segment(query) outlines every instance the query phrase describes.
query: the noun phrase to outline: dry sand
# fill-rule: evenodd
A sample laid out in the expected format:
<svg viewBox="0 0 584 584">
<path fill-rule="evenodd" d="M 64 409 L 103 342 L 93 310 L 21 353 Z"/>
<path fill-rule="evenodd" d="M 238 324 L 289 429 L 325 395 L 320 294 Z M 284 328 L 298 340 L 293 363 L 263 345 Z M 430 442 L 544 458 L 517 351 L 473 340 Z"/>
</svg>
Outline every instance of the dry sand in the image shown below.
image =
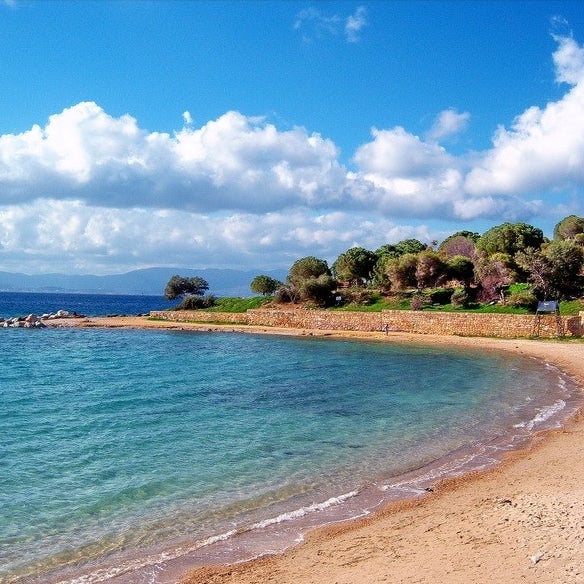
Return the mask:
<svg viewBox="0 0 584 584">
<path fill-rule="evenodd" d="M 563 584 L 584 582 L 584 417 L 581 412 L 562 429 L 538 435 L 529 449 L 511 454 L 493 470 L 437 485 L 434 491 L 421 500 L 394 504 L 375 516 L 311 534 L 305 543 L 281 555 L 232 566 L 210 567 L 196 570 L 186 576 L 182 584 L 365 584 L 386 583 L 469 584 L 530 583 Z M 584 343 L 523 340 L 506 340 L 371 333 L 345 333 L 317 331 L 293 331 L 277 329 L 161 322 L 141 317 L 124 318 L 75 319 L 51 323 L 56 326 L 94 326 L 224 330 L 288 334 L 332 335 L 383 340 L 390 342 L 422 342 L 508 351 L 538 357 L 554 363 L 570 374 L 584 387 Z"/>
</svg>

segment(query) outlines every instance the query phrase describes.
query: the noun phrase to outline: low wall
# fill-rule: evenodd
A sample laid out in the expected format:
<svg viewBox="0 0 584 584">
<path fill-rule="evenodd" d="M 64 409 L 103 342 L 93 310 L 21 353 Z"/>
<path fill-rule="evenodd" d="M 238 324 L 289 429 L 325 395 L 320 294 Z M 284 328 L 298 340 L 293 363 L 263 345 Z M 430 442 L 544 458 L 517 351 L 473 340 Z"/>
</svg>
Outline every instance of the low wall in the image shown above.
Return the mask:
<svg viewBox="0 0 584 584">
<path fill-rule="evenodd" d="M 215 323 L 248 324 L 249 319 L 247 313 L 208 312 L 201 310 L 192 311 L 188 310 L 180 310 L 175 311 L 151 311 L 149 317 L 176 322 L 204 322 Z"/>
<path fill-rule="evenodd" d="M 317 310 L 295 309 L 257 309 L 249 310 L 245 313 L 222 313 L 199 311 L 152 311 L 151 317 L 174 321 L 213 322 L 236 324 L 323 330 L 348 330 L 368 332 L 379 331 L 388 331 L 427 334 L 516 338 L 521 337 L 532 337 L 551 338 L 561 336 L 582 336 L 584 332 L 584 311 L 578 316 L 555 317 L 552 313 L 538 316 L 531 315 L 456 313 L 386 310 L 379 312 L 349 312 Z"/>
</svg>

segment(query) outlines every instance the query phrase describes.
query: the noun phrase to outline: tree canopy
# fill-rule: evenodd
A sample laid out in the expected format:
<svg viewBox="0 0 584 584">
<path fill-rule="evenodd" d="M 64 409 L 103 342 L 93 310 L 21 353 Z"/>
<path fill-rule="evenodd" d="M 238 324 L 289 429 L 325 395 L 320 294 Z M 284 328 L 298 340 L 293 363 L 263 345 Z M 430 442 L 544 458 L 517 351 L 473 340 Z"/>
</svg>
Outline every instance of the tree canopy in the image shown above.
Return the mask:
<svg viewBox="0 0 584 584">
<path fill-rule="evenodd" d="M 202 278 L 197 276 L 193 277 L 185 277 L 178 275 L 173 275 L 170 279 L 165 287 L 164 296 L 167 300 L 171 300 L 188 296 L 195 295 L 199 296 L 209 289 L 209 285 L 207 281 Z"/>
<path fill-rule="evenodd" d="M 512 256 L 519 251 L 529 248 L 538 248 L 544 243 L 545 239 L 542 230 L 525 223 L 505 223 L 490 229 L 481 236 L 477 242 L 477 249 L 485 251 L 489 254 L 502 253 Z"/>
<path fill-rule="evenodd" d="M 267 275 L 259 275 L 254 278 L 250 284 L 251 291 L 257 294 L 268 295 L 274 294 L 279 287 L 283 285 L 282 282 Z"/>
<path fill-rule="evenodd" d="M 357 284 L 363 284 L 371 280 L 373 269 L 377 260 L 377 254 L 362 247 L 353 247 L 340 255 L 332 266 L 332 270 L 335 277 L 339 280 Z"/>
</svg>

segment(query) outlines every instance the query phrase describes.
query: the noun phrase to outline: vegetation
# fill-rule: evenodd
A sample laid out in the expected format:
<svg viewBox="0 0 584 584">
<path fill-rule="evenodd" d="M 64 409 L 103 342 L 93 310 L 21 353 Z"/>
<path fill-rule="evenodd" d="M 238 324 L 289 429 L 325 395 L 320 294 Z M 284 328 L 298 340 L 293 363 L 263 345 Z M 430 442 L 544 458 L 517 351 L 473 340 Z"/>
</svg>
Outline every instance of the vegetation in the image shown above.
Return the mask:
<svg viewBox="0 0 584 584">
<path fill-rule="evenodd" d="M 493 227 L 481 235 L 470 231 L 459 231 L 447 237 L 438 247 L 436 241 L 426 245 L 415 238 L 384 245 L 375 251 L 356 246 L 340 254 L 330 268 L 325 260 L 310 256 L 297 260 L 291 267 L 286 282 L 273 291 L 275 303 L 300 303 L 343 310 L 379 310 L 386 308 L 425 310 L 473 310 L 487 312 L 534 312 L 539 300 L 560 300 L 564 303 L 576 302 L 572 309 L 581 308 L 578 300 L 584 291 L 584 218 L 571 215 L 559 222 L 554 231 L 554 241 L 547 240 L 540 229 L 525 223 L 506 223 Z"/>
<path fill-rule="evenodd" d="M 173 275 L 168 282 L 165 288 L 164 297 L 168 300 L 173 300 L 181 297 L 182 300 L 177 309 L 182 310 L 190 310 L 208 308 L 213 306 L 215 302 L 215 298 L 212 294 L 203 295 L 209 288 L 208 282 L 199 276 L 189 278 L 178 275 Z"/>
<path fill-rule="evenodd" d="M 250 284 L 251 291 L 257 294 L 261 294 L 265 296 L 274 294 L 278 288 L 280 288 L 283 284 L 282 282 L 267 275 L 259 275 L 254 278 Z"/>
<path fill-rule="evenodd" d="M 298 259 L 291 266 L 284 283 L 262 274 L 255 277 L 250 284 L 251 291 L 262 296 L 243 299 L 226 298 L 218 299 L 211 295 L 202 295 L 208 288 L 207 282 L 201 278 L 172 277 L 164 290 L 167 299 L 182 298 L 181 308 L 200 308 L 220 312 L 239 312 L 271 304 L 297 304 L 341 310 L 379 311 L 383 309 L 447 311 L 471 310 L 480 312 L 533 313 L 539 300 L 560 300 L 561 314 L 577 314 L 583 307 L 581 300 L 584 293 L 584 219 L 571 214 L 555 226 L 553 241 L 546 239 L 541 230 L 525 223 L 507 223 L 491 228 L 483 234 L 467 231 L 459 231 L 444 239 L 440 245 L 435 242 L 425 244 L 415 239 L 407 239 L 395 244 L 387 244 L 374 251 L 355 246 L 340 254 L 330 268 L 326 260 L 311 256 Z"/>
</svg>

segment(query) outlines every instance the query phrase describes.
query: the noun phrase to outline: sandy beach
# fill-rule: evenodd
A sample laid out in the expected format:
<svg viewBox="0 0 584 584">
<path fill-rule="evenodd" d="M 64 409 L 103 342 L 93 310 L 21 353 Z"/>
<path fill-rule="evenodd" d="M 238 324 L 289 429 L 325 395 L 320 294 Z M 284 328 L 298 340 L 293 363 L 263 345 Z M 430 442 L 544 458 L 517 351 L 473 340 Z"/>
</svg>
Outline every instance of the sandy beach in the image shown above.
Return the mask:
<svg viewBox="0 0 584 584">
<path fill-rule="evenodd" d="M 212 566 L 187 573 L 181 584 L 225 583 L 250 584 L 275 583 L 279 584 L 448 583 L 539 583 L 562 584 L 584 582 L 584 417 L 581 411 L 561 429 L 537 435 L 528 449 L 508 455 L 504 461 L 492 470 L 437 484 L 432 492 L 422 499 L 394 504 L 372 517 L 311 533 L 304 543 L 280 555 L 232 566 Z M 52 326 L 168 328 L 182 330 L 220 330 L 278 334 L 329 335 L 382 340 L 386 342 L 410 342 L 472 347 L 481 350 L 503 350 L 536 357 L 557 365 L 584 387 L 584 343 L 577 341 L 566 342 L 423 336 L 418 335 L 295 330 L 163 322 L 140 317 L 113 317 L 51 321 Z"/>
</svg>

